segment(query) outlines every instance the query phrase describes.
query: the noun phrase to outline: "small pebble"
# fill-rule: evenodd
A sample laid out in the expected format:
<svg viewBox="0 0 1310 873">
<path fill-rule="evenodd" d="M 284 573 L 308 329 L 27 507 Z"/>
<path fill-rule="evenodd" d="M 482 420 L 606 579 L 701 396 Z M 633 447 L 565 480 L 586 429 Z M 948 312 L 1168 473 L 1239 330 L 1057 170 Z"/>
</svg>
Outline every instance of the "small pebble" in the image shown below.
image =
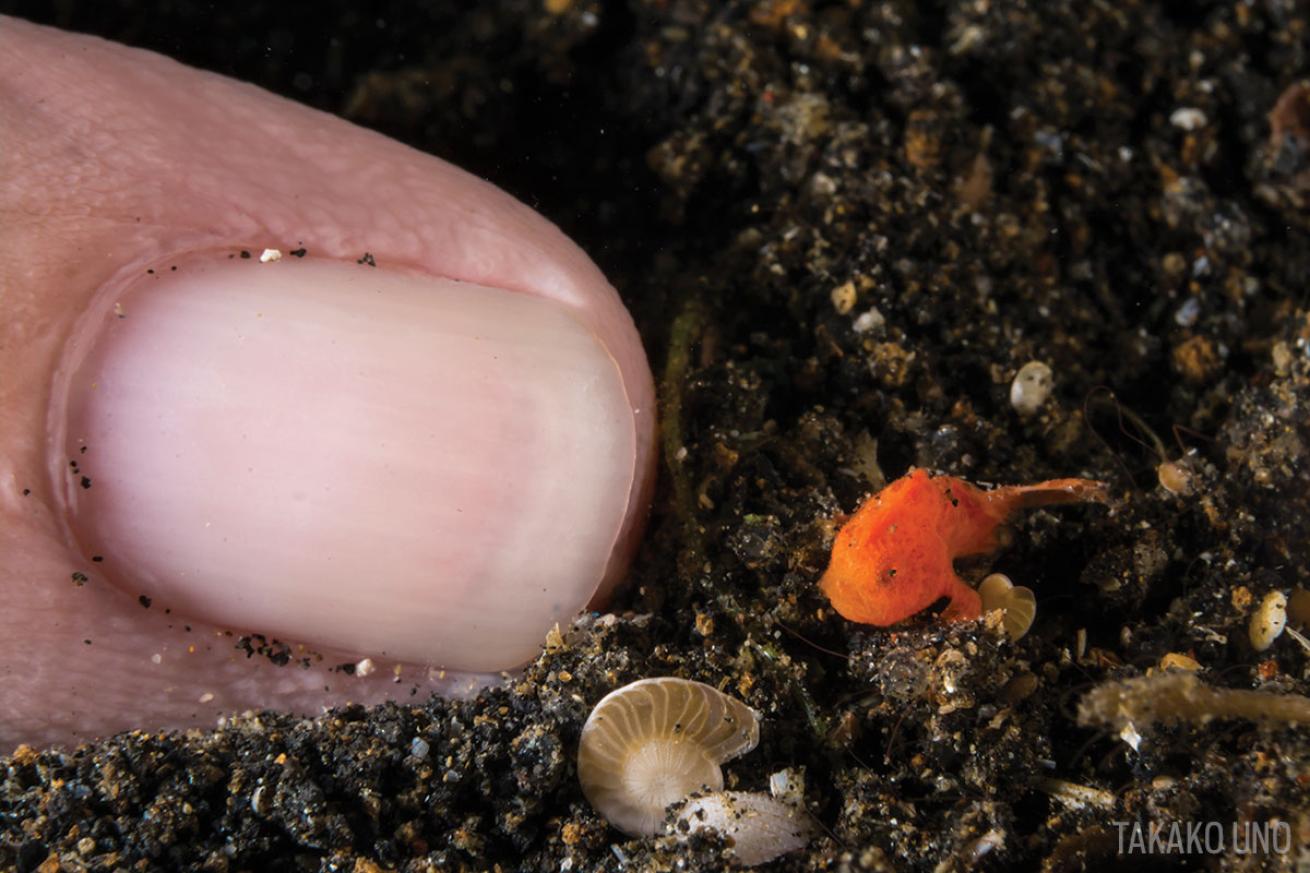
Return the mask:
<svg viewBox="0 0 1310 873">
<path fill-rule="evenodd" d="M 1168 652 L 1161 658 L 1159 666 L 1163 670 L 1179 670 L 1189 672 L 1198 672 L 1201 668 L 1200 663 L 1193 658 L 1187 655 L 1175 652 Z"/>
<path fill-rule="evenodd" d="M 857 317 L 853 323 L 853 329 L 858 334 L 863 334 L 872 332 L 881 329 L 885 324 L 885 318 L 878 309 L 872 308 Z"/>
<path fill-rule="evenodd" d="M 1174 317 L 1175 323 L 1183 327 L 1192 327 L 1197 321 L 1201 311 L 1200 301 L 1195 297 L 1189 297 L 1177 310 Z"/>
<path fill-rule="evenodd" d="M 1001 689 L 1000 696 L 1001 700 L 1009 705 L 1019 702 L 1028 697 L 1036 690 L 1039 684 L 1039 680 L 1035 674 L 1026 671 L 1015 676 Z"/>
<path fill-rule="evenodd" d="M 1049 397 L 1053 384 L 1053 374 L 1051 368 L 1041 361 L 1030 361 L 1020 368 L 1010 387 L 1010 403 L 1020 415 L 1032 415 L 1042 407 Z"/>
<path fill-rule="evenodd" d="M 857 300 L 857 293 L 853 282 L 849 281 L 831 290 L 831 301 L 837 313 L 843 315 L 848 314 L 853 308 Z"/>
<path fill-rule="evenodd" d="M 1206 126 L 1207 118 L 1203 112 L 1198 109 L 1190 107 L 1185 107 L 1174 110 L 1169 119 L 1172 125 L 1185 131 L 1194 131 Z"/>
<path fill-rule="evenodd" d="M 1254 650 L 1262 652 L 1270 648 L 1275 640 L 1281 635 L 1285 628 L 1287 619 L 1287 597 L 1281 592 L 1275 591 L 1265 596 L 1251 618 L 1249 628 L 1250 639 Z"/>
</svg>

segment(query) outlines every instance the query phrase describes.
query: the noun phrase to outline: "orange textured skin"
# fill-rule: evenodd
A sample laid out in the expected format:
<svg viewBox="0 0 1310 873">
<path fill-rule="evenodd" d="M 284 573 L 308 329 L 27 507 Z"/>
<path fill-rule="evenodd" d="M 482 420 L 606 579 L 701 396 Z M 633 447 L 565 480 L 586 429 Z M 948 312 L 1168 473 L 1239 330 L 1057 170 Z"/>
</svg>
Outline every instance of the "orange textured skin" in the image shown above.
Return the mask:
<svg viewBox="0 0 1310 873">
<path fill-rule="evenodd" d="M 955 477 L 930 477 L 923 469 L 914 469 L 866 501 L 836 535 L 829 567 L 819 582 L 836 611 L 848 620 L 885 627 L 914 615 L 944 597 L 951 601 L 941 617 L 950 620 L 976 619 L 982 611 L 978 593 L 954 573 L 953 562 L 955 558 L 993 552 L 1000 548 L 999 529 L 1008 516 L 1018 509 L 1061 503 L 1106 499 L 1105 484 L 1093 480 L 1073 479 L 1052 480 L 1028 486 L 1007 486 L 985 491 Z"/>
</svg>

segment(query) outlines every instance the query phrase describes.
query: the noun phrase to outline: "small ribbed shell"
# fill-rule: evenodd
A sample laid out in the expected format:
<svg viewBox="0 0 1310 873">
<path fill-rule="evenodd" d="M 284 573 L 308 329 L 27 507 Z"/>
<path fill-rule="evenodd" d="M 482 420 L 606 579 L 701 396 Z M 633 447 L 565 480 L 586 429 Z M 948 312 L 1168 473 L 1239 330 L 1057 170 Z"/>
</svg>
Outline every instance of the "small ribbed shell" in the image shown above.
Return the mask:
<svg viewBox="0 0 1310 873">
<path fill-rule="evenodd" d="M 642 679 L 611 692 L 596 705 L 581 732 L 578 756 L 578 776 L 584 794 L 595 809 L 614 826 L 633 836 L 658 834 L 668 806 L 701 789 L 716 791 L 724 786 L 720 764 L 752 750 L 759 741 L 758 715 L 743 703 L 703 683 L 670 677 Z"/>
<path fill-rule="evenodd" d="M 995 573 L 986 577 L 979 586 L 978 590 L 982 603 L 983 612 L 988 612 L 998 609 L 1003 610 L 1003 625 L 1011 639 L 1017 640 L 1023 637 L 1031 627 L 1035 618 L 1036 608 L 1035 596 L 1031 590 L 1022 586 L 1014 586 L 1009 578 L 1003 574 Z"/>
</svg>

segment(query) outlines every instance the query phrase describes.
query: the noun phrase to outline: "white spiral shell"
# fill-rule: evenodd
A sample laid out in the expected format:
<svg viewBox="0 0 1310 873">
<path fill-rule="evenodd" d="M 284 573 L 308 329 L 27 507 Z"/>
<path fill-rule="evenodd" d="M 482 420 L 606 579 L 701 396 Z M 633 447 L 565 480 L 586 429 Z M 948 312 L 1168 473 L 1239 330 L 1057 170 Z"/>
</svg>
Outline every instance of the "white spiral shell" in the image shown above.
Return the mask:
<svg viewBox="0 0 1310 873">
<path fill-rule="evenodd" d="M 698 790 L 718 791 L 724 786 L 720 764 L 752 750 L 760 740 L 758 715 L 743 703 L 703 683 L 670 677 L 642 679 L 611 692 L 596 705 L 581 732 L 578 757 L 578 776 L 584 794 L 595 809 L 614 826 L 633 836 L 658 834 L 667 807 Z"/>
</svg>

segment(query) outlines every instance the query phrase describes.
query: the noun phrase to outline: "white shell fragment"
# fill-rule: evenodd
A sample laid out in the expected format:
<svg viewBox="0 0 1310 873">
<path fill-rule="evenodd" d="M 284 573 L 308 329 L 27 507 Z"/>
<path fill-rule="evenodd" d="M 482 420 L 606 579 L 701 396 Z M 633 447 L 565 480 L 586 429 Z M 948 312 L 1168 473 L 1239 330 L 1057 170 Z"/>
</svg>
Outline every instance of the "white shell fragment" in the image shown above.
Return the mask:
<svg viewBox="0 0 1310 873">
<path fill-rule="evenodd" d="M 784 854 L 805 847 L 816 833 L 813 822 L 803 808 L 761 793 L 724 791 L 712 793 L 689 800 L 678 814 L 678 831 L 692 833 L 703 830 L 717 831 L 729 839 L 738 859 L 748 867 L 770 861 Z"/>
<path fill-rule="evenodd" d="M 769 775 L 769 793 L 774 799 L 798 806 L 803 802 L 804 788 L 803 769 L 788 768 Z"/>
<path fill-rule="evenodd" d="M 578 754 L 578 776 L 584 794 L 595 809 L 614 826 L 635 837 L 659 833 L 668 806 L 699 790 L 719 791 L 724 785 L 720 764 L 752 750 L 760 740 L 758 715 L 743 703 L 706 684 L 670 677 L 642 679 L 611 692 L 598 703 L 582 728 Z"/>
<path fill-rule="evenodd" d="M 1029 588 L 1021 586 L 1014 586 L 1008 576 L 997 572 L 986 577 L 980 584 L 978 590 L 984 612 L 1002 610 L 1005 630 L 1012 640 L 1017 640 L 1026 635 L 1035 618 L 1036 609 L 1035 596 Z"/>
<path fill-rule="evenodd" d="M 1174 110 L 1170 116 L 1170 121 L 1173 126 L 1185 131 L 1191 132 L 1204 127 L 1207 123 L 1207 116 L 1200 110 L 1193 107 L 1181 107 Z"/>
<path fill-rule="evenodd" d="M 872 333 L 881 329 L 885 326 L 886 320 L 882 313 L 875 306 L 856 317 L 851 328 L 858 334 Z"/>
<path fill-rule="evenodd" d="M 1249 627 L 1249 634 L 1252 647 L 1257 651 L 1262 652 L 1270 648 L 1275 640 L 1283 633 L 1287 622 L 1287 598 L 1282 592 L 1274 591 L 1265 596 L 1251 617 Z"/>
<path fill-rule="evenodd" d="M 1074 810 L 1091 809 L 1113 810 L 1117 804 L 1116 795 L 1109 791 L 1060 779 L 1044 777 L 1036 781 L 1037 788 Z"/>
<path fill-rule="evenodd" d="M 1048 365 L 1040 361 L 1030 361 L 1020 368 L 1011 384 L 1010 391 L 1010 403 L 1019 414 L 1025 416 L 1034 414 L 1045 404 L 1051 392 L 1053 384 L 1053 372 Z"/>
</svg>

